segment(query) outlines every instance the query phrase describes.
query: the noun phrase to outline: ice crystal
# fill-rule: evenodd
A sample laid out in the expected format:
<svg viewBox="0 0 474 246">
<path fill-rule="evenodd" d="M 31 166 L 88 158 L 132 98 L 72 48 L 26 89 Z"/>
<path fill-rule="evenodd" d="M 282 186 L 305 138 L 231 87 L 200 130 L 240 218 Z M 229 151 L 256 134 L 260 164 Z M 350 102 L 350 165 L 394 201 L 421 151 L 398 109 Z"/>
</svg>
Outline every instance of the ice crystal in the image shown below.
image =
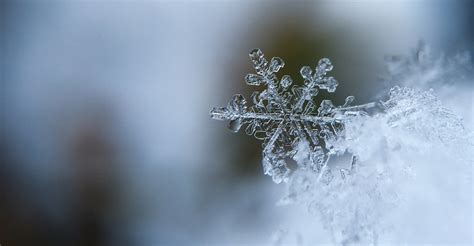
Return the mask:
<svg viewBox="0 0 474 246">
<path fill-rule="evenodd" d="M 334 68 L 329 58 L 321 58 L 315 68 L 305 66 L 301 68 L 300 73 L 305 82 L 302 86 L 292 85 L 293 81 L 289 75 L 284 75 L 279 80 L 276 74 L 284 65 L 284 61 L 278 57 L 273 57 L 269 62 L 260 49 L 255 49 L 250 52 L 250 57 L 256 72 L 245 76 L 246 84 L 254 86 L 265 86 L 264 91 L 254 91 L 251 97 L 252 104 L 248 107 L 246 98 L 239 94 L 235 95 L 226 107 L 215 107 L 210 112 L 211 118 L 219 120 L 229 120 L 229 129 L 236 133 L 244 126 L 247 134 L 263 141 L 263 168 L 265 174 L 271 176 L 274 182 L 279 183 L 287 180 L 291 171 L 286 162 L 287 158 L 300 159 L 297 163 L 301 169 L 309 169 L 319 174 L 317 178 L 328 184 L 332 179 L 332 172 L 326 168 L 329 159 L 332 155 L 339 154 L 337 148 L 333 148 L 332 142 L 337 141 L 343 134 L 345 120 L 350 117 L 365 114 L 365 109 L 373 107 L 374 103 L 355 106 L 350 106 L 355 97 L 351 96 L 346 98 L 344 105 L 336 106 L 329 100 L 323 100 L 319 106 L 315 105 L 314 98 L 320 90 L 325 90 L 331 93 L 335 92 L 338 82 L 334 77 L 326 75 Z M 309 161 L 301 161 L 302 157 Z M 297 151 L 304 148 L 304 151 Z"/>
</svg>

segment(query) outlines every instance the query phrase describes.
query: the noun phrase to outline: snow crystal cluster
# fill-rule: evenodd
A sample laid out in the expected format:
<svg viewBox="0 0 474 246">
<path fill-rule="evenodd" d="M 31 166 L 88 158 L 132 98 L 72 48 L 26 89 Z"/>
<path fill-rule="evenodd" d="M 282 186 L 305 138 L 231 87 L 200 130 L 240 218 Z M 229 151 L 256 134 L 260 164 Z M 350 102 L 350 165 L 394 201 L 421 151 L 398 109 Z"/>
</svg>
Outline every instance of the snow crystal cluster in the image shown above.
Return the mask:
<svg viewBox="0 0 474 246">
<path fill-rule="evenodd" d="M 389 215 L 400 214 L 401 211 L 393 212 L 401 206 L 413 206 L 413 197 L 447 191 L 443 196 L 461 211 L 456 214 L 469 212 L 472 182 L 471 170 L 473 145 L 470 133 L 465 130 L 461 123 L 461 119 L 442 106 L 439 100 L 432 91 L 421 91 L 404 87 L 394 87 L 389 94 L 389 99 L 380 103 L 385 110 L 381 113 L 369 116 L 363 115 L 351 118 L 345 122 L 344 137 L 338 139 L 333 144 L 357 157 L 357 165 L 352 165 L 348 174 L 333 178 L 331 183 L 318 182 L 317 176 L 303 170 L 296 171 L 291 177 L 287 187 L 287 193 L 281 201 L 282 204 L 298 203 L 307 206 L 310 212 L 316 216 L 330 233 L 334 243 L 343 245 L 351 243 L 367 243 L 376 244 L 382 236 L 385 240 L 390 234 L 386 232 L 395 226 Z M 433 204 L 419 202 L 424 205 L 436 208 L 445 202 L 435 199 Z M 329 168 L 337 167 L 341 163 L 330 163 Z M 458 223 L 467 229 L 466 222 Z M 417 191 L 414 186 L 421 187 Z"/>
<path fill-rule="evenodd" d="M 456 80 L 472 80 L 472 74 L 460 72 L 441 60 L 432 61 L 426 48 L 422 47 L 410 58 L 402 57 L 391 59 L 388 81 L 399 80 L 402 87 L 396 86 L 391 89 L 385 99 L 378 102 L 355 106 L 350 105 L 354 98 L 349 96 L 343 106 L 334 106 L 330 100 L 323 100 L 318 108 L 313 101 L 319 90 L 335 91 L 338 81 L 325 75 L 333 69 L 329 59 L 321 59 L 314 70 L 309 67 L 303 67 L 300 72 L 305 82 L 303 86 L 292 86 L 292 79 L 285 74 L 280 81 L 275 74 L 284 64 L 282 59 L 275 57 L 268 62 L 259 49 L 253 50 L 250 55 L 257 73 L 246 75 L 246 82 L 250 85 L 264 85 L 266 89 L 252 94 L 252 105 L 248 106 L 243 96 L 237 94 L 227 107 L 211 109 L 211 118 L 230 121 L 230 130 L 237 131 L 246 124 L 246 133 L 263 141 L 263 165 L 265 173 L 278 183 L 286 181 L 287 191 L 280 204 L 303 204 L 321 223 L 328 232 L 333 243 L 344 245 L 356 243 L 367 244 L 413 242 L 429 242 L 464 243 L 472 237 L 472 222 L 468 213 L 472 213 L 472 168 L 474 148 L 473 134 L 463 126 L 463 120 L 443 105 L 433 89 L 424 89 L 439 84 L 448 77 L 458 76 Z M 421 80 L 421 88 L 408 87 L 408 80 L 413 81 Z M 296 161 L 298 168 L 291 170 L 285 162 L 290 159 Z M 462 71 L 471 71 L 469 66 L 459 60 Z M 348 155 L 350 160 L 342 160 L 334 157 Z M 368 108 L 378 108 L 369 114 Z"/>
<path fill-rule="evenodd" d="M 249 107 L 245 98 L 241 95 L 235 95 L 226 107 L 217 107 L 212 109 L 210 113 L 213 119 L 224 120 L 230 120 L 229 127 L 233 132 L 238 132 L 241 127 L 246 125 L 245 132 L 263 141 L 263 168 L 265 174 L 271 176 L 276 183 L 287 181 L 291 171 L 286 162 L 290 158 L 296 159 L 300 168 L 309 169 L 319 174 L 320 178 L 325 177 L 327 181 L 332 175 L 330 170 L 326 168 L 330 156 L 337 154 L 330 146 L 329 142 L 333 141 L 339 137 L 343 131 L 345 118 L 349 117 L 364 114 L 364 109 L 374 107 L 373 103 L 355 106 L 350 106 L 355 97 L 351 96 L 346 98 L 344 106 L 334 106 L 330 100 L 323 100 L 319 107 L 314 102 L 314 97 L 318 95 L 319 90 L 325 90 L 331 93 L 335 91 L 338 84 L 335 78 L 326 75 L 334 68 L 329 59 L 325 58 L 320 60 L 314 70 L 308 66 L 301 67 L 300 73 L 305 82 L 303 86 L 292 85 L 293 82 L 289 75 L 285 75 L 279 80 L 276 74 L 284 65 L 284 61 L 278 57 L 273 57 L 269 62 L 260 49 L 253 49 L 249 56 L 257 73 L 246 75 L 245 80 L 248 85 L 257 86 L 263 85 L 267 88 L 262 91 L 255 91 L 250 98 L 252 103 Z M 301 157 L 309 160 L 302 162 Z M 305 147 L 304 151 L 297 150 Z"/>
</svg>

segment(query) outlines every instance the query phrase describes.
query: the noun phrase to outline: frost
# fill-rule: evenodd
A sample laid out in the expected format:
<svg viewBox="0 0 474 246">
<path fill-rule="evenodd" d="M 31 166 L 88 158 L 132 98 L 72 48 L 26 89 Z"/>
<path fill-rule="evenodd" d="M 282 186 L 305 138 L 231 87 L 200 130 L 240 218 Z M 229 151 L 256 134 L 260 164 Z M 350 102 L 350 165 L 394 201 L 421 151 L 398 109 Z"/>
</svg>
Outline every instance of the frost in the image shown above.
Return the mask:
<svg viewBox="0 0 474 246">
<path fill-rule="evenodd" d="M 336 78 L 326 75 L 334 68 L 329 59 L 325 58 L 319 60 L 314 70 L 308 66 L 301 67 L 300 73 L 304 81 L 303 87 L 294 85 L 290 76 L 285 75 L 279 80 L 276 74 L 284 65 L 284 61 L 278 57 L 273 57 L 269 62 L 260 49 L 253 49 L 250 54 L 250 58 L 257 73 L 245 75 L 245 80 L 248 85 L 257 86 L 262 85 L 266 87 L 263 91 L 256 91 L 251 95 L 252 103 L 249 107 L 245 98 L 241 95 L 235 95 L 226 107 L 217 107 L 212 109 L 210 113 L 213 119 L 222 120 L 229 120 L 229 129 L 236 133 L 245 125 L 245 133 L 263 141 L 263 168 L 265 174 L 271 176 L 275 183 L 287 181 L 291 171 L 285 160 L 289 158 L 298 159 L 297 163 L 302 168 L 309 169 L 320 174 L 319 179 L 323 178 L 327 183 L 331 181 L 331 173 L 326 168 L 329 159 L 332 155 L 339 154 L 336 149 L 331 148 L 331 143 L 343 134 L 345 119 L 358 115 L 365 114 L 364 110 L 374 106 L 374 103 L 352 106 L 353 96 L 347 97 L 344 105 L 336 106 L 329 100 L 323 100 L 319 107 L 314 104 L 314 97 L 318 95 L 319 90 L 326 90 L 331 93 L 335 91 L 338 84 Z M 301 145 L 304 145 L 304 150 L 298 154 Z M 301 161 L 302 155 L 310 161 Z"/>
</svg>

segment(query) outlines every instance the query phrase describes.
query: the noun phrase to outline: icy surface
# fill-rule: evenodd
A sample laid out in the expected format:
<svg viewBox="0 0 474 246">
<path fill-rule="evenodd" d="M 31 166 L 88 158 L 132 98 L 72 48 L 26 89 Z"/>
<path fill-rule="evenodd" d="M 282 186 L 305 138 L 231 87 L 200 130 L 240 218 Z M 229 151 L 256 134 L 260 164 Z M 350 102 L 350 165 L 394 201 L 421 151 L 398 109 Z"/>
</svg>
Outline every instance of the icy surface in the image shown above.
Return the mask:
<svg viewBox="0 0 474 246">
<path fill-rule="evenodd" d="M 364 109 L 372 107 L 376 104 L 371 103 L 363 105 L 351 106 L 354 96 L 347 97 L 344 105 L 336 106 L 329 100 L 324 100 L 318 107 L 314 102 L 314 97 L 318 95 L 319 90 L 326 90 L 333 93 L 338 85 L 336 78 L 326 75 L 334 68 L 329 59 L 323 58 L 318 62 L 314 69 L 308 66 L 301 67 L 300 73 L 305 82 L 303 86 L 292 85 L 292 79 L 286 74 L 280 80 L 276 74 L 284 65 L 284 61 L 278 57 L 274 57 L 268 62 L 261 50 L 255 49 L 250 52 L 250 57 L 256 72 L 245 76 L 245 80 L 248 85 L 258 86 L 262 84 L 266 88 L 262 91 L 255 91 L 251 97 L 252 104 L 247 107 L 247 100 L 241 95 L 235 95 L 226 107 L 217 107 L 212 109 L 210 113 L 213 119 L 222 120 L 229 120 L 229 127 L 231 131 L 238 132 L 243 125 L 247 134 L 263 141 L 263 168 L 265 174 L 271 176 L 274 182 L 279 183 L 287 180 L 291 172 L 285 160 L 289 158 L 295 159 L 300 168 L 309 169 L 319 174 L 319 179 L 324 178 L 329 182 L 330 170 L 326 170 L 327 162 L 332 155 L 339 154 L 336 149 L 331 148 L 330 142 L 334 141 L 342 134 L 344 127 L 344 121 L 348 118 L 358 115 L 365 114 Z"/>
</svg>

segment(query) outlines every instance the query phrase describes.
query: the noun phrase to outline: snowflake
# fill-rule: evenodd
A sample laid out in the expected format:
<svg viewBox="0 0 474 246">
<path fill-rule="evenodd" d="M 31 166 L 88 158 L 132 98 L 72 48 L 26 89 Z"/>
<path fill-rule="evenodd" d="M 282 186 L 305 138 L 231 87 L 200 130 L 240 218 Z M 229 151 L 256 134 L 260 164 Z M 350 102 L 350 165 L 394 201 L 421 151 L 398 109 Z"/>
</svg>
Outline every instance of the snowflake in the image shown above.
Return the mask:
<svg viewBox="0 0 474 246">
<path fill-rule="evenodd" d="M 325 58 L 320 59 L 314 70 L 307 66 L 301 68 L 300 73 L 305 82 L 302 86 L 292 85 L 293 82 L 289 75 L 285 75 L 279 80 L 276 74 L 284 65 L 284 61 L 278 57 L 273 57 L 269 62 L 260 49 L 255 49 L 250 52 L 250 58 L 257 73 L 249 74 L 245 77 L 246 84 L 254 86 L 265 86 L 264 91 L 256 91 L 251 95 L 253 105 L 248 106 L 245 98 L 239 94 L 235 95 L 226 107 L 215 107 L 210 112 L 211 118 L 219 120 L 230 120 L 229 127 L 233 132 L 238 132 L 243 125 L 247 134 L 263 141 L 263 168 L 265 174 L 271 176 L 274 182 L 279 183 L 283 181 L 287 181 L 291 171 L 287 164 L 288 159 L 299 159 L 304 158 L 309 161 L 296 161 L 300 168 L 309 169 L 319 174 L 318 178 L 330 182 L 332 178 L 331 170 L 326 168 L 328 161 L 332 155 L 338 155 L 342 151 L 331 144 L 344 135 L 344 121 L 351 116 L 366 115 L 364 110 L 375 106 L 375 102 L 356 106 L 350 106 L 355 97 L 351 96 L 346 98 L 344 105 L 336 106 L 329 100 L 323 100 L 318 108 L 314 102 L 314 97 L 318 95 L 319 90 L 326 90 L 331 93 L 335 92 L 338 83 L 335 78 L 326 75 L 334 68 L 329 59 Z M 341 170 L 343 176 L 347 170 Z M 302 148 L 304 153 L 298 153 Z M 353 163 L 357 159 L 353 156 Z"/>
</svg>

